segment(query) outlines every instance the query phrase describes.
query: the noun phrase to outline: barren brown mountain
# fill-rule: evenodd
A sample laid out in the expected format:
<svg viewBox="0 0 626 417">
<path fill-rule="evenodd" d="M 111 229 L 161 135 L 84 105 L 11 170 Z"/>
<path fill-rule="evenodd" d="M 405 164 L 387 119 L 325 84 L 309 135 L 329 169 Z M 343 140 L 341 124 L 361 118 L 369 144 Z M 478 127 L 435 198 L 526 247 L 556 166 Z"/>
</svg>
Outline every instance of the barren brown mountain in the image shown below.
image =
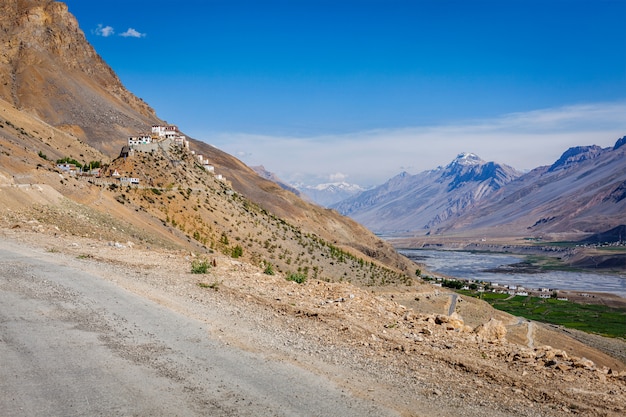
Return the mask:
<svg viewBox="0 0 626 417">
<path fill-rule="evenodd" d="M 126 90 L 110 67 L 105 63 L 86 40 L 76 21 L 63 3 L 54 1 L 23 1 L 12 0 L 3 3 L 0 19 L 3 30 L 0 34 L 3 47 L 1 66 L 0 97 L 20 110 L 76 137 L 78 141 L 97 149 L 109 158 L 116 158 L 129 135 L 147 131 L 152 124 L 164 124 L 149 106 Z M 237 159 L 205 143 L 191 139 L 192 148 L 209 159 L 229 181 L 233 189 L 271 212 L 308 232 L 313 232 L 338 245 L 346 245 L 398 268 L 408 271 L 408 263 L 396 255 L 391 246 L 380 241 L 357 223 L 305 202 L 271 182 L 263 179 Z M 49 150 L 53 157 L 70 157 L 80 162 L 86 161 L 85 152 L 65 152 L 59 156 L 56 150 Z M 41 150 L 45 153 L 48 149 L 44 145 Z"/>
<path fill-rule="evenodd" d="M 223 399 L 233 409 L 218 415 L 251 415 L 250 402 L 220 394 L 221 384 L 213 391 L 202 391 L 210 364 L 192 367 L 173 345 L 219 343 L 259 356 L 267 363 L 286 363 L 320 376 L 342 394 L 340 398 L 359 399 L 404 416 L 441 416 L 454 414 L 472 416 L 555 416 L 573 413 L 595 416 L 619 416 L 626 412 L 626 370 L 623 341 L 587 336 L 584 344 L 556 329 L 495 311 L 484 302 L 455 295 L 420 280 L 415 265 L 357 223 L 328 210 L 310 204 L 257 175 L 237 159 L 205 143 L 190 139 L 188 148 L 163 141 L 150 152 L 135 151 L 118 157 L 130 134 L 149 130 L 152 124 L 164 124 L 146 104 L 132 95 L 90 46 L 64 3 L 46 0 L 4 0 L 0 6 L 0 253 L 15 256 L 0 263 L 0 304 L 31 302 L 38 326 L 61 320 L 63 333 L 54 342 L 62 348 L 67 336 L 80 331 L 90 332 L 94 351 L 105 347 L 117 361 L 138 366 L 167 381 L 169 390 L 194 403 L 200 415 Z M 123 322 L 98 301 L 68 287 L 82 280 L 50 281 L 65 278 L 25 264 L 28 257 L 83 273 L 140 298 L 144 306 L 152 303 L 196 322 L 211 324 L 211 331 L 175 342 L 133 322 Z M 9 375 L 3 365 L 0 387 L 13 395 L 0 397 L 0 415 L 20 415 L 19 401 L 29 402 L 27 379 L 35 374 L 16 370 Z M 0 318 L 0 358 L 3 364 L 35 347 L 17 344 L 7 333 L 26 325 L 26 317 L 12 317 L 8 306 Z M 72 174 L 57 167 L 57 159 L 102 163 L 101 176 Z M 190 272 L 195 260 L 211 263 L 209 274 L 197 275 Z M 151 415 L 148 407 L 136 402 L 126 415 Z M 200 164 L 199 153 L 214 166 L 214 174 Z M 87 378 L 103 366 L 100 362 L 81 374 Z M 130 184 L 108 175 L 113 172 L 139 183 Z M 80 404 L 85 413 L 95 413 L 88 400 Z M 109 408 L 103 414 L 124 414 L 118 409 Z M 65 415 L 70 408 L 47 413 Z M 133 311 L 123 320 L 134 320 Z"/>
</svg>

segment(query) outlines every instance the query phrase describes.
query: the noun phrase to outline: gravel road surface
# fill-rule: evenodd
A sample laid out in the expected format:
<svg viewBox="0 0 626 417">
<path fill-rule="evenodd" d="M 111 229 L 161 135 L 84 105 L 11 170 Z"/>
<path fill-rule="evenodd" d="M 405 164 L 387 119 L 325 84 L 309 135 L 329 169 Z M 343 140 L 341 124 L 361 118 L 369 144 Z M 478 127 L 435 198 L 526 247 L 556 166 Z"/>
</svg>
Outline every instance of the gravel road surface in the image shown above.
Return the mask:
<svg viewBox="0 0 626 417">
<path fill-rule="evenodd" d="M 78 261 L 57 256 L 54 252 L 45 252 L 16 246 L 8 241 L 0 241 L 0 416 L 196 416 L 382 416 L 398 415 L 371 402 L 353 396 L 327 379 L 279 359 L 241 350 L 212 336 L 210 324 L 182 315 L 139 295 L 127 291 L 93 271 L 85 272 Z"/>
</svg>

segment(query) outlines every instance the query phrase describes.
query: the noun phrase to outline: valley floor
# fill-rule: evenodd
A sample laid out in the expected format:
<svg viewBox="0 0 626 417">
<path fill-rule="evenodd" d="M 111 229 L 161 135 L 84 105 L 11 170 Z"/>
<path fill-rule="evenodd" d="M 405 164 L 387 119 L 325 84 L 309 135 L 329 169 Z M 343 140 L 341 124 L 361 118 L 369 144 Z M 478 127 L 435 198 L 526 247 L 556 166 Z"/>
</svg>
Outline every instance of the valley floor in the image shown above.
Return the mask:
<svg viewBox="0 0 626 417">
<path fill-rule="evenodd" d="M 581 347 L 568 340 L 573 350 L 567 353 L 544 345 L 558 343 L 557 333 L 484 308 L 468 299 L 450 308 L 451 296 L 427 285 L 393 289 L 360 288 L 344 283 L 335 284 L 311 280 L 301 285 L 261 273 L 261 269 L 217 255 L 208 274 L 190 274 L 192 253 L 143 247 L 127 242 L 109 242 L 30 230 L 22 226 L 0 229 L 0 348 L 2 392 L 0 414 L 9 416 L 29 414 L 186 415 L 247 415 L 556 416 L 574 413 L 593 416 L 622 416 L 626 410 L 626 365 L 589 349 L 596 364 L 573 354 Z M 509 329 L 505 341 L 495 319 L 501 320 Z M 465 323 L 454 313 L 448 317 L 449 309 L 462 313 Z M 478 329 L 478 323 L 492 322 L 491 333 L 488 325 Z"/>
<path fill-rule="evenodd" d="M 530 241 L 526 238 L 514 237 L 502 237 L 486 239 L 473 237 L 455 236 L 444 237 L 440 236 L 416 237 L 386 236 L 386 237 L 396 248 L 411 249 L 448 249 L 452 250 L 486 252 L 522 255 L 529 257 L 527 261 L 511 266 L 511 272 L 525 272 L 530 273 L 537 272 L 543 269 L 556 270 L 570 270 L 574 269 L 589 272 L 626 274 L 626 247 L 623 243 L 602 246 L 586 245 L 577 245 L 571 241 L 582 237 L 563 236 L 558 242 L 556 237 L 548 241 Z"/>
</svg>

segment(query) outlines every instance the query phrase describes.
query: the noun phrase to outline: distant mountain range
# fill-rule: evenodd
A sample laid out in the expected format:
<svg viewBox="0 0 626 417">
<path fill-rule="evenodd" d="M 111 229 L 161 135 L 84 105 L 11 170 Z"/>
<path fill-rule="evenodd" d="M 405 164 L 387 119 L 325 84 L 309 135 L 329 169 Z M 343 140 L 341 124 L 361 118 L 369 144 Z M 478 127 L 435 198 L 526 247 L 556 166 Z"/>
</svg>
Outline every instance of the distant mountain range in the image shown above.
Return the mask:
<svg viewBox="0 0 626 417">
<path fill-rule="evenodd" d="M 297 187 L 300 192 L 318 204 L 327 207 L 366 191 L 366 189 L 356 184 L 352 184 L 345 182 L 334 182 L 332 183 L 324 183 L 313 186 L 299 185 Z"/>
<path fill-rule="evenodd" d="M 353 218 L 378 233 L 394 233 L 421 230 L 426 232 L 438 226 L 446 221 L 463 213 L 480 201 L 522 175 L 510 166 L 484 161 L 473 153 L 461 153 L 448 165 L 414 175 L 404 172 L 394 177 L 382 185 L 347 199 L 333 206 L 338 211 Z"/>
<path fill-rule="evenodd" d="M 583 146 L 570 148 L 551 166 L 537 168 L 511 182 L 459 217 L 441 225 L 434 233 L 449 233 L 453 231 L 473 231 L 492 235 L 505 234 L 540 236 L 547 234 L 557 234 L 586 235 L 605 231 L 626 223 L 626 145 L 626 137 L 622 137 L 613 147 Z"/>
<path fill-rule="evenodd" d="M 462 153 L 447 166 L 413 175 L 403 172 L 380 186 L 349 198 L 331 207 L 353 218 L 377 233 L 386 234 L 399 234 L 410 232 L 421 234 L 463 233 L 467 235 L 496 235 L 519 236 L 567 233 L 582 235 L 601 232 L 626 223 L 626 136 L 616 142 L 615 147 L 583 146 L 570 148 L 551 166 L 539 167 L 523 175 L 511 167 L 493 162 L 485 162 L 472 153 Z"/>
</svg>

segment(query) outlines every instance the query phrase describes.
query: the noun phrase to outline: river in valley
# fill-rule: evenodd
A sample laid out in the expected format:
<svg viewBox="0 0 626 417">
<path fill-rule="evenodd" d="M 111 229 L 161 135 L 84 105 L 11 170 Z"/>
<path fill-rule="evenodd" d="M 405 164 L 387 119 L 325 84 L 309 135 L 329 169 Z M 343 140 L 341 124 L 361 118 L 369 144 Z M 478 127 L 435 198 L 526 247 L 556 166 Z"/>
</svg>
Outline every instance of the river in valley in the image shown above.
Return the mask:
<svg viewBox="0 0 626 417">
<path fill-rule="evenodd" d="M 528 288 L 544 288 L 568 290 L 579 290 L 585 292 L 598 292 L 611 293 L 626 298 L 626 275 L 562 271 L 550 271 L 538 273 L 521 273 L 487 272 L 486 270 L 517 263 L 523 260 L 523 256 L 487 253 L 476 253 L 447 250 L 402 249 L 398 251 L 418 263 L 424 264 L 427 269 L 435 273 L 458 278 L 479 280 L 506 285 L 512 284 Z"/>
</svg>

